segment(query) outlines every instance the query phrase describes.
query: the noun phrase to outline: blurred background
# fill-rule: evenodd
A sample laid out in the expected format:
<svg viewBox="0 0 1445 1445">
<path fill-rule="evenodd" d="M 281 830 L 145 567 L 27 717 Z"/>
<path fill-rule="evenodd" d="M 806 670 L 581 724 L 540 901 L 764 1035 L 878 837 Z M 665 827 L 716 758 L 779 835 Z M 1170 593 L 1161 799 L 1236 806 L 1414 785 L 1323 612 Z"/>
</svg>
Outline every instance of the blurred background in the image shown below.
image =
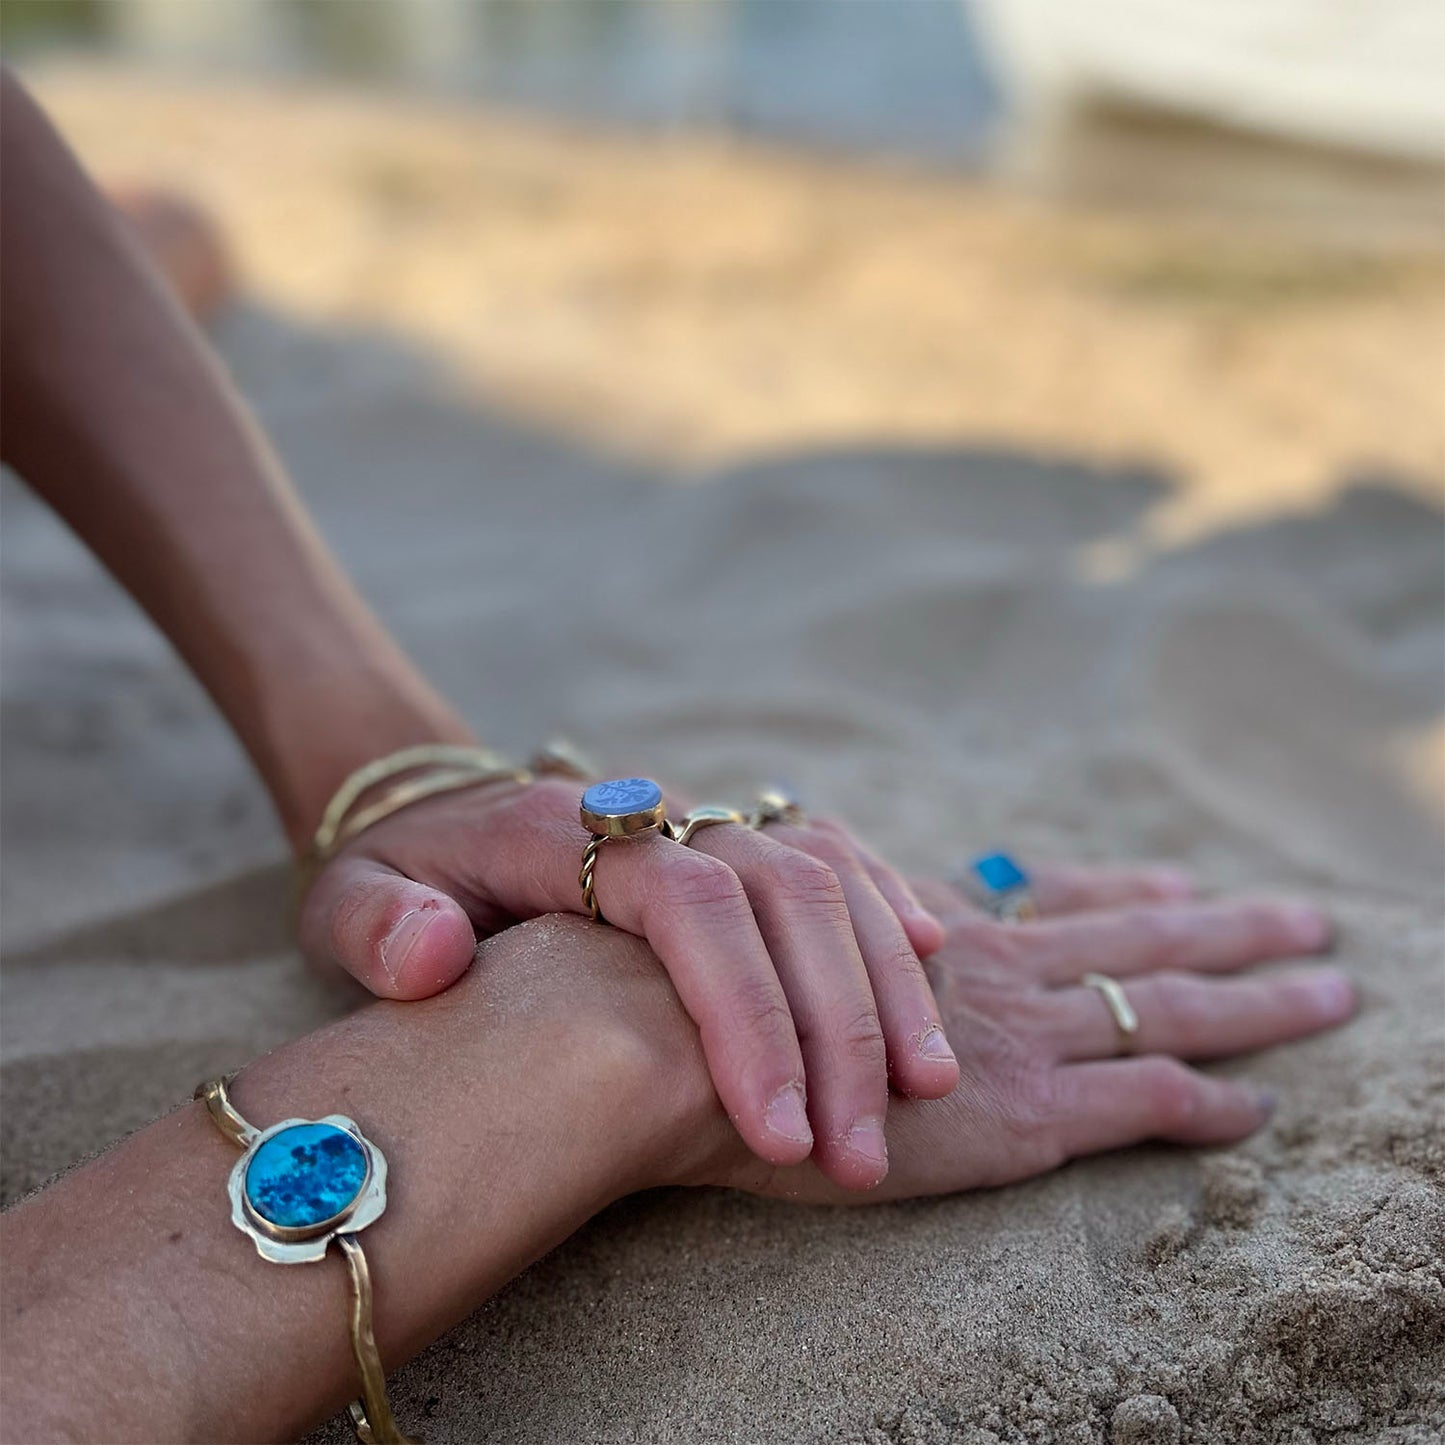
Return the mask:
<svg viewBox="0 0 1445 1445">
<path fill-rule="evenodd" d="M 419 341 L 506 408 L 673 464 L 852 439 L 976 440 L 1161 463 L 1180 471 L 1186 490 L 1154 524 L 1173 536 L 1224 516 L 1318 502 L 1351 467 L 1383 469 L 1432 491 L 1440 473 L 1442 150 L 1445 145 L 1445 21 L 1431 3 L 964 0 L 5 0 L 3 42 L 99 175 L 120 186 L 169 187 L 214 217 L 246 297 L 316 321 L 377 325 Z"/>
</svg>

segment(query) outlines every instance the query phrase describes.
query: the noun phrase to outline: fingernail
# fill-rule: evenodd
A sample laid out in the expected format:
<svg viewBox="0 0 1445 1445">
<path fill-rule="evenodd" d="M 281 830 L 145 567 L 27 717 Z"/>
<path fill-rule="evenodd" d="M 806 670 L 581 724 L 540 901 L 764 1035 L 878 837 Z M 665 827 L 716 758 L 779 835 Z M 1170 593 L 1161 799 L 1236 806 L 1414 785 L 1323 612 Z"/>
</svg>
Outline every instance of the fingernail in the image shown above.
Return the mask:
<svg viewBox="0 0 1445 1445">
<path fill-rule="evenodd" d="M 873 1162 L 886 1165 L 889 1160 L 882 1122 L 875 1118 L 865 1118 L 856 1121 L 848 1131 L 846 1146 L 849 1152 Z"/>
<path fill-rule="evenodd" d="M 1311 980 L 1310 991 L 1321 1014 L 1328 1018 L 1343 1017 L 1351 1013 L 1354 1007 L 1354 988 L 1350 979 L 1342 973 L 1331 972 L 1322 974 Z"/>
<path fill-rule="evenodd" d="M 917 1049 L 920 1056 L 931 1060 L 947 1062 L 956 1062 L 956 1058 L 941 1029 L 934 1026 L 918 1042 Z"/>
<path fill-rule="evenodd" d="M 403 915 L 383 943 L 380 952 L 381 963 L 389 979 L 395 983 L 410 952 L 436 916 L 435 911 L 416 908 Z"/>
<path fill-rule="evenodd" d="M 795 1084 L 790 1084 L 781 1089 L 768 1104 L 765 1113 L 765 1120 L 770 1131 L 779 1136 L 792 1142 L 812 1142 L 812 1135 L 807 1116 L 804 1096 L 801 1087 Z"/>
<path fill-rule="evenodd" d="M 1272 1117 L 1276 1110 L 1279 1100 L 1279 1095 L 1275 1090 L 1267 1088 L 1256 1088 L 1254 1092 L 1257 1103 L 1265 1119 Z"/>
<path fill-rule="evenodd" d="M 1331 939 L 1333 932 L 1332 922 L 1326 914 L 1313 906 L 1301 904 L 1287 906 L 1285 911 L 1286 925 L 1297 946 L 1305 950 L 1316 950 L 1324 947 Z"/>
</svg>

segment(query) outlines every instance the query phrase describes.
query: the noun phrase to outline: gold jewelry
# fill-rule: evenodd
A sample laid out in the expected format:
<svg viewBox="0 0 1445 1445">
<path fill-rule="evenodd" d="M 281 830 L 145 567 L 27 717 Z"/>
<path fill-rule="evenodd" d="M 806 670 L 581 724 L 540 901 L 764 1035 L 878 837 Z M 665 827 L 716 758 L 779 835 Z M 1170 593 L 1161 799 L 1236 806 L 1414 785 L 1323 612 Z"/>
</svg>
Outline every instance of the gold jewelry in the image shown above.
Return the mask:
<svg viewBox="0 0 1445 1445">
<path fill-rule="evenodd" d="M 634 838 L 654 831 L 669 839 L 676 837 L 666 816 L 665 803 L 660 786 L 646 778 L 627 778 L 595 783 L 582 794 L 579 811 L 581 825 L 592 835 L 584 849 L 578 879 L 585 908 L 595 922 L 607 922 L 596 899 L 594 878 L 597 855 L 604 843 L 613 838 Z"/>
<path fill-rule="evenodd" d="M 587 754 L 565 737 L 555 737 L 536 750 L 529 760 L 527 766 L 534 774 L 568 776 L 584 781 L 595 778 L 601 770 Z"/>
<path fill-rule="evenodd" d="M 285 1264 L 321 1261 L 335 1239 L 348 1266 L 351 1300 L 349 1322 L 352 1347 L 361 1373 L 362 1397 L 349 1405 L 353 1428 L 362 1445 L 422 1445 L 418 1438 L 402 1434 L 392 1414 L 372 1324 L 373 1290 L 366 1256 L 356 1235 L 385 1212 L 387 1164 L 382 1153 L 347 1116 L 329 1115 L 320 1120 L 288 1119 L 261 1131 L 254 1127 L 231 1105 L 224 1076 L 201 1084 L 195 1091 L 223 1136 L 243 1151 L 228 1180 L 233 1224 L 251 1239 L 262 1259 Z"/>
<path fill-rule="evenodd" d="M 520 783 L 532 782 L 532 773 L 515 768 L 490 749 L 448 744 L 420 744 L 396 751 L 362 766 L 347 777 L 329 801 L 312 841 L 296 865 L 296 898 L 302 898 L 318 870 L 350 840 L 394 813 L 428 797 L 505 779 Z M 402 773 L 416 773 L 421 769 L 430 770 L 425 775 L 406 778 L 354 815 L 352 811 L 366 793 Z"/>
<path fill-rule="evenodd" d="M 472 746 L 432 743 L 409 746 L 374 760 L 355 770 L 340 785 L 324 810 L 312 844 L 314 850 L 322 854 L 333 847 L 337 831 L 349 811 L 366 791 L 398 774 L 426 766 L 442 766 L 466 768 L 475 773 L 511 771 L 510 765 L 498 754 L 490 750 Z"/>
<path fill-rule="evenodd" d="M 805 826 L 807 821 L 806 814 L 798 801 L 782 789 L 766 789 L 758 795 L 754 810 L 746 821 L 751 828 L 758 831 L 768 823 L 779 822 L 798 827 Z"/>
<path fill-rule="evenodd" d="M 723 823 L 746 824 L 748 820 L 745 815 L 724 805 L 701 805 L 690 812 L 682 821 L 675 840 L 684 846 L 689 845 L 696 832 L 705 827 Z"/>
<path fill-rule="evenodd" d="M 1121 1053 L 1129 1053 L 1133 1051 L 1139 1027 L 1139 1019 L 1121 984 L 1111 976 L 1093 972 L 1082 975 L 1081 984 L 1099 992 L 1107 1006 L 1120 1036 Z"/>
</svg>

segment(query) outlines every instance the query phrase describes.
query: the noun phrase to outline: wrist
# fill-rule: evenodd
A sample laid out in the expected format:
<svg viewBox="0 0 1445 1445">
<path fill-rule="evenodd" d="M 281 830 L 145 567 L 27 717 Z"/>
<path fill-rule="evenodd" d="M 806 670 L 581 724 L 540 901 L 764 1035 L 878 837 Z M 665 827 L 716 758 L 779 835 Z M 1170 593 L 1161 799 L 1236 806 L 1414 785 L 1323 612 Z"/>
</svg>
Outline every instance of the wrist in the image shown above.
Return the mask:
<svg viewBox="0 0 1445 1445">
<path fill-rule="evenodd" d="M 290 673 L 297 680 L 271 702 L 248 742 L 290 843 L 298 853 L 308 846 L 329 800 L 352 772 L 379 757 L 419 743 L 474 744 L 473 731 L 384 638 L 377 648 L 331 649 L 325 660 Z"/>
</svg>

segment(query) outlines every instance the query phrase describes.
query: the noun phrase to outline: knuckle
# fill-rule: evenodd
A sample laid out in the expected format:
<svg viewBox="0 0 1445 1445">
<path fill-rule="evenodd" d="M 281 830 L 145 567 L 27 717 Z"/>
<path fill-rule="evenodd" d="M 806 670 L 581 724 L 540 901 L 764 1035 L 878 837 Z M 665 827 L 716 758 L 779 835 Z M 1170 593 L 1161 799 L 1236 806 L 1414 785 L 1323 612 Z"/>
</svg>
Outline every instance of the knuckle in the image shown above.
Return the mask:
<svg viewBox="0 0 1445 1445">
<path fill-rule="evenodd" d="M 838 1051 L 850 1062 L 857 1065 L 882 1068 L 886 1055 L 886 1049 L 876 1008 L 870 998 L 845 1007 L 831 1023 L 830 1032 Z"/>
<path fill-rule="evenodd" d="M 729 866 L 709 855 L 686 849 L 668 848 L 666 856 L 660 860 L 655 896 L 667 908 L 716 910 L 747 904 L 741 881 Z"/>
<path fill-rule="evenodd" d="M 777 861 L 774 872 L 780 893 L 787 902 L 804 907 L 834 909 L 846 907 L 842 885 L 834 869 L 819 858 L 795 850 L 782 855 Z"/>
<path fill-rule="evenodd" d="M 1175 1132 L 1185 1129 L 1198 1112 L 1200 1101 L 1199 1079 L 1186 1065 L 1172 1057 L 1157 1056 L 1140 1060 L 1140 1082 L 1157 1127 L 1164 1132 Z"/>
<path fill-rule="evenodd" d="M 993 1087 L 989 1102 L 1008 1141 L 1006 1169 L 995 1182 L 1002 1183 L 1059 1168 L 1068 1157 L 1064 1124 L 1068 1111 L 1059 1072 L 1039 1065 L 1038 1061 L 1022 1051 L 1001 1058 L 990 1071 Z"/>
<path fill-rule="evenodd" d="M 927 973 L 917 953 L 901 934 L 886 949 L 882 957 L 876 964 L 894 987 L 902 986 L 915 991 L 927 991 L 930 986 Z"/>
<path fill-rule="evenodd" d="M 794 1037 L 793 1021 L 785 999 L 775 979 L 756 977 L 736 981 L 726 999 L 727 1024 L 730 1029 L 737 1025 L 745 1036 L 752 1039 L 785 1035 Z"/>
<path fill-rule="evenodd" d="M 959 923 L 954 935 L 957 940 L 960 959 L 970 962 L 978 959 L 1006 972 L 1016 970 L 1023 960 L 1028 941 L 1025 933 L 985 918 L 970 918 Z"/>
<path fill-rule="evenodd" d="M 1151 957 L 1166 965 L 1179 957 L 1190 942 L 1196 926 L 1191 918 L 1176 910 L 1147 907 L 1132 911 L 1126 923 L 1144 945 Z"/>
<path fill-rule="evenodd" d="M 1141 1000 L 1154 1015 L 1160 1030 L 1186 1047 L 1197 1038 L 1205 1021 L 1207 995 L 1199 981 L 1181 972 L 1164 971 L 1154 975 L 1148 982 L 1146 997 Z"/>
</svg>

